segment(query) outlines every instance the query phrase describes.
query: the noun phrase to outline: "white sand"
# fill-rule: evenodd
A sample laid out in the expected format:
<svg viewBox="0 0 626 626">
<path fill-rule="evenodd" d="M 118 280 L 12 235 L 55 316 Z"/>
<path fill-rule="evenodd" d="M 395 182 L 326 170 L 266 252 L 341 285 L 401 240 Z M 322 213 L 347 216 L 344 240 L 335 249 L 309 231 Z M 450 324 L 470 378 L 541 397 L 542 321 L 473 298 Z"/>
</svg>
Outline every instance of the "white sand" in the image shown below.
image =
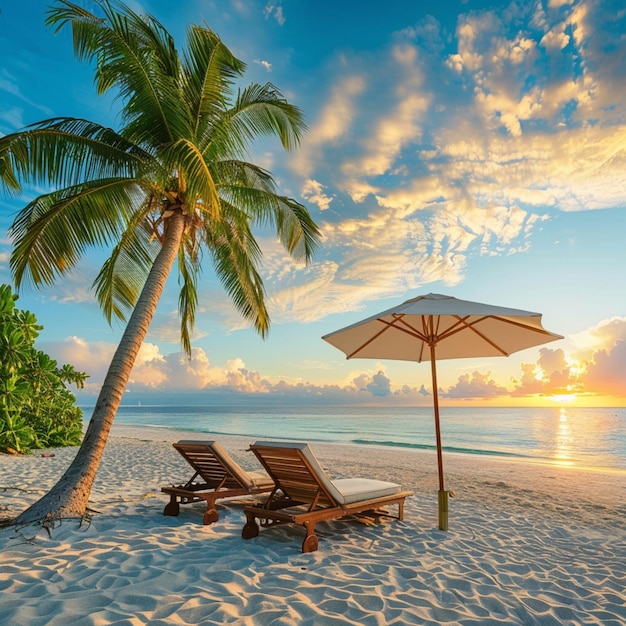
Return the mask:
<svg viewBox="0 0 626 626">
<path fill-rule="evenodd" d="M 159 487 L 190 478 L 189 468 L 169 443 L 190 436 L 186 433 L 115 426 L 92 493 L 92 523 L 62 522 L 48 534 L 0 529 L 0 624 L 32 626 L 126 624 L 358 625 L 417 624 L 626 625 L 626 473 L 577 470 L 445 454 L 447 486 L 458 495 L 450 503 L 450 531 L 437 530 L 436 463 L 434 453 L 313 443 L 315 454 L 334 476 L 362 476 L 393 480 L 416 493 L 406 504 L 404 522 L 390 521 L 370 525 L 344 520 L 318 524 L 319 551 L 306 555 L 300 552 L 304 529 L 284 526 L 261 530 L 259 537 L 245 542 L 240 536 L 244 520 L 241 500 L 221 502 L 219 523 L 202 526 L 203 504 L 182 507 L 178 518 L 161 515 L 167 499 Z M 0 455 L 0 517 L 15 515 L 53 484 L 73 457 L 75 449 L 54 450 L 55 457 L 42 457 L 40 451 L 24 459 Z M 245 449 L 251 440 L 238 437 L 220 437 L 220 442 L 247 469 L 257 469 L 255 457 Z"/>
</svg>

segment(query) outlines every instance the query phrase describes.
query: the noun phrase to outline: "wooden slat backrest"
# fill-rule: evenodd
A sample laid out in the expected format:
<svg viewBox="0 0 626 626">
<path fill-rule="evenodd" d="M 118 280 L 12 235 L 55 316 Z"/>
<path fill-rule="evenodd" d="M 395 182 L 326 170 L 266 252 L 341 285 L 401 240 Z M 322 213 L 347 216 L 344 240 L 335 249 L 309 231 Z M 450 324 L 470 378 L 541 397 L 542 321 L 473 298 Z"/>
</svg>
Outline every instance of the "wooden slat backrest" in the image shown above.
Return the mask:
<svg viewBox="0 0 626 626">
<path fill-rule="evenodd" d="M 306 503 L 313 503 L 319 494 L 319 499 L 317 503 L 320 506 L 336 506 L 336 502 L 327 491 L 300 450 L 282 447 L 279 448 L 254 444 L 251 449 L 279 488 L 294 501 Z"/>
<path fill-rule="evenodd" d="M 198 474 L 209 486 L 214 487 L 220 486 L 224 488 L 237 488 L 242 486 L 240 482 L 228 472 L 224 466 L 216 457 L 208 446 L 174 444 L 174 446 L 193 468 Z"/>
</svg>

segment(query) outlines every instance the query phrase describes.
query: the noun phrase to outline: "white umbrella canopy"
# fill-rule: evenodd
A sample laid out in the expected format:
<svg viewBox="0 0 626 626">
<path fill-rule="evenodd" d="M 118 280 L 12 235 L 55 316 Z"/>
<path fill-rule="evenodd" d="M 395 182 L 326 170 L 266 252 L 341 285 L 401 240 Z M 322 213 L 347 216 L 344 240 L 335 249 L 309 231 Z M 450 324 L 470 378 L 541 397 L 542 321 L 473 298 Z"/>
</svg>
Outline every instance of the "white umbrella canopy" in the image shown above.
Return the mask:
<svg viewBox="0 0 626 626">
<path fill-rule="evenodd" d="M 543 328 L 540 313 L 478 303 L 438 294 L 428 294 L 405 301 L 401 304 L 322 337 L 326 341 L 345 353 L 347 358 L 365 358 L 431 362 L 439 479 L 439 528 L 447 530 L 448 493 L 444 488 L 444 480 L 439 415 L 436 360 L 473 357 L 507 356 L 515 352 L 563 338 Z"/>
<path fill-rule="evenodd" d="M 527 311 L 477 303 L 439 294 L 429 294 L 408 300 L 403 303 L 344 328 L 324 336 L 324 340 L 341 350 L 350 358 L 366 358 L 400 360 L 423 362 L 431 359 L 430 345 L 436 345 L 436 360 L 473 357 L 506 356 L 524 349 L 563 338 L 544 329 L 541 322 L 541 314 Z"/>
</svg>

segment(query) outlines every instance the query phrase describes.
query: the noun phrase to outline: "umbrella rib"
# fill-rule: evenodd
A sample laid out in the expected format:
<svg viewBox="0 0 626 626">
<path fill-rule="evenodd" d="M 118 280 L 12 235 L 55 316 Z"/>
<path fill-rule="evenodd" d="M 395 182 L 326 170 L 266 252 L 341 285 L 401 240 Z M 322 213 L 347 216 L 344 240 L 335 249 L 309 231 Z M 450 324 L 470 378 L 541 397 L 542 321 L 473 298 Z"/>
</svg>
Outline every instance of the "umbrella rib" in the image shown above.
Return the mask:
<svg viewBox="0 0 626 626">
<path fill-rule="evenodd" d="M 372 336 L 365 342 L 358 347 L 352 352 L 346 355 L 346 358 L 349 359 L 353 357 L 359 353 L 363 349 L 367 346 L 374 341 L 388 329 L 387 325 Z M 383 321 L 379 319 L 383 324 L 389 324 Z"/>
<path fill-rule="evenodd" d="M 465 329 L 471 330 L 487 343 L 500 352 L 503 356 L 507 356 L 511 353 L 503 349 L 497 344 L 484 335 L 481 331 L 473 327 L 477 324 L 487 319 L 493 319 L 534 332 L 545 335 L 551 335 L 550 332 L 542 328 L 536 328 L 523 323 L 498 316 L 484 316 L 469 323 L 466 321 L 469 316 L 463 318 L 457 317 L 459 323 L 454 326 L 439 337 L 438 341 L 445 339 Z"/>
<path fill-rule="evenodd" d="M 352 352 L 345 357 L 348 359 L 352 358 L 356 355 L 385 332 L 391 328 L 393 328 L 406 333 L 411 336 L 416 337 L 424 341 L 427 341 L 426 337 L 420 334 L 419 331 L 408 324 L 399 316 L 394 315 L 394 319 L 391 323 L 381 318 L 377 318 L 377 321 L 381 322 L 384 326 L 381 330 L 376 333 Z M 401 325 L 402 323 L 406 328 Z"/>
<path fill-rule="evenodd" d="M 551 332 L 543 328 L 539 328 L 525 324 L 521 322 L 513 320 L 498 316 L 491 316 L 500 321 L 534 332 L 541 334 L 548 335 L 554 335 Z"/>
<path fill-rule="evenodd" d="M 439 337 L 438 341 L 449 338 L 451 336 L 466 329 L 472 331 L 488 344 L 505 356 L 508 354 L 506 350 L 504 350 L 498 345 L 487 337 L 477 329 L 474 326 L 480 322 L 490 318 L 493 320 L 494 316 L 484 316 L 470 323 L 466 321 L 469 316 L 463 318 L 456 316 L 458 320 L 458 323 Z"/>
</svg>

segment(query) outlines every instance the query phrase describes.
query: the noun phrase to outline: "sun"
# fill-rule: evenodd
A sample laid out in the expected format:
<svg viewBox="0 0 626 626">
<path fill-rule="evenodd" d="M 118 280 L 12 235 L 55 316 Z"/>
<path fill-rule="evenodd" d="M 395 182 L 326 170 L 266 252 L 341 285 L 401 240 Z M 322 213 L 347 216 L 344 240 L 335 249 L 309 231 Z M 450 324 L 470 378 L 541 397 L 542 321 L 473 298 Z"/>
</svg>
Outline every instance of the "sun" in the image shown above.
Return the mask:
<svg viewBox="0 0 626 626">
<path fill-rule="evenodd" d="M 573 393 L 569 394 L 556 394 L 551 396 L 550 399 L 560 404 L 570 404 L 576 402 L 576 394 Z"/>
</svg>

